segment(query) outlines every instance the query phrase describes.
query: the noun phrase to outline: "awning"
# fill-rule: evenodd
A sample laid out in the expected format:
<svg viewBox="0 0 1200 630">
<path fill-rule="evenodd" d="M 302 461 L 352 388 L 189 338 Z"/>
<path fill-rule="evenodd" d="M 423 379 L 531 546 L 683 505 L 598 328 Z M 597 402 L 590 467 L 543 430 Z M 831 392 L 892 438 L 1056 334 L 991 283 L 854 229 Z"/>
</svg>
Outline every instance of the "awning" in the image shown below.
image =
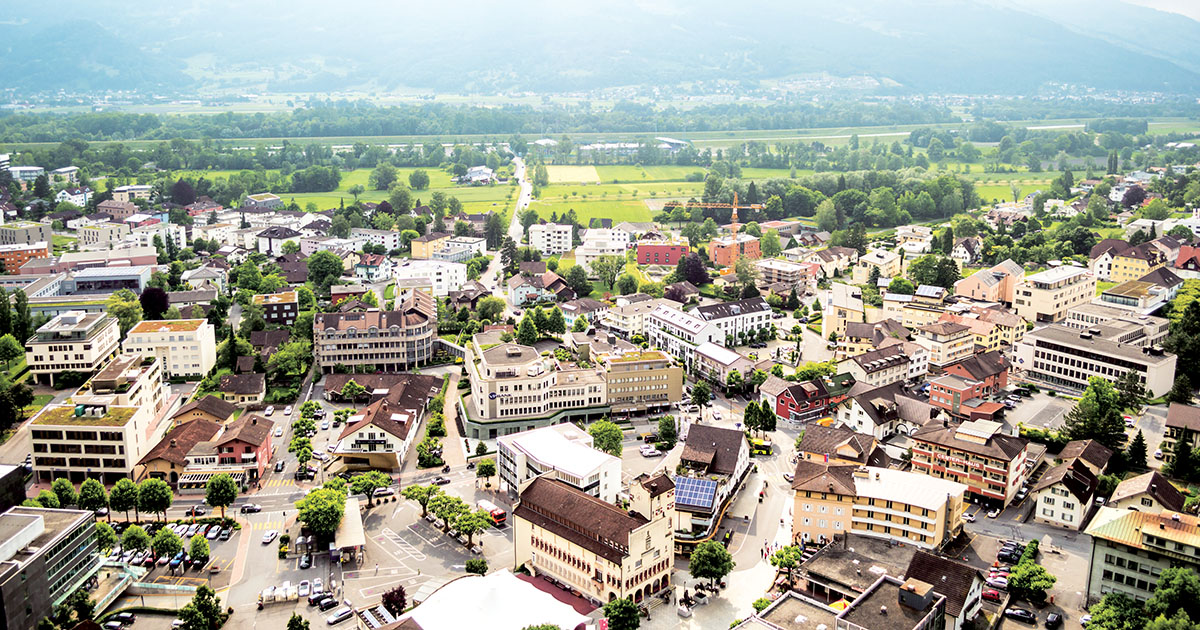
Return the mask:
<svg viewBox="0 0 1200 630">
<path fill-rule="evenodd" d="M 336 547 L 343 550 L 353 548 L 365 547 L 365 533 L 358 498 L 348 497 L 346 501 L 344 516 L 335 533 L 335 543 Z"/>
</svg>

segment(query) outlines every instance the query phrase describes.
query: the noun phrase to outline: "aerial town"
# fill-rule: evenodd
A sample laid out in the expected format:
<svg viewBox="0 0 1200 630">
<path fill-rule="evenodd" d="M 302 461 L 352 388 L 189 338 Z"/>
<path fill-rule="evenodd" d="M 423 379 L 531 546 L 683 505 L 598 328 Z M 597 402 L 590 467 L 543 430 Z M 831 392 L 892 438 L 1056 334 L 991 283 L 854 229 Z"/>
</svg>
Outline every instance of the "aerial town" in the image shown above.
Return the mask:
<svg viewBox="0 0 1200 630">
<path fill-rule="evenodd" d="M 1200 630 L 1200 2 L 1179 0 L 881 0 L 730 3 L 664 0 L 491 3 L 60 0 L 4 6 L 0 45 L 0 630 Z"/>
</svg>

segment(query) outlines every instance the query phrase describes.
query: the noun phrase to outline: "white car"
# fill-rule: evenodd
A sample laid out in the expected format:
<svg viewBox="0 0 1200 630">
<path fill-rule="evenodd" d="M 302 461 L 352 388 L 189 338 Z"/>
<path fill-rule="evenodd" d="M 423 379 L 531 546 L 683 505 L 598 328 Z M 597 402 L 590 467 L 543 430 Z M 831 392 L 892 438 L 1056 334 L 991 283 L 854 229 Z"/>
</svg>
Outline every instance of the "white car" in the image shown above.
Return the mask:
<svg viewBox="0 0 1200 630">
<path fill-rule="evenodd" d="M 1162 450 L 1157 448 L 1154 454 L 1154 458 L 1160 460 L 1164 458 L 1164 454 Z"/>
<path fill-rule="evenodd" d="M 643 457 L 654 457 L 661 456 L 662 452 L 655 448 L 647 446 L 640 447 L 640 452 Z"/>
<path fill-rule="evenodd" d="M 1004 577 L 996 576 L 998 577 L 989 577 L 986 581 L 987 585 L 994 588 L 1007 589 L 1008 583 L 1008 579 Z"/>
<path fill-rule="evenodd" d="M 284 416 L 288 416 L 292 415 L 293 409 L 294 408 L 290 405 L 289 405 L 285 408 L 284 412 Z"/>
<path fill-rule="evenodd" d="M 963 520 L 967 522 L 975 522 L 975 515 L 972 513 L 964 513 L 963 516 Z"/>
<path fill-rule="evenodd" d="M 262 540 L 262 544 L 269 544 L 274 541 L 278 534 L 277 530 L 271 530 L 264 533 Z"/>
<path fill-rule="evenodd" d="M 270 416 L 273 415 L 274 411 L 275 410 L 273 406 L 268 406 L 264 412 L 266 416 Z"/>
<path fill-rule="evenodd" d="M 303 580 L 298 584 L 299 596 L 303 598 L 308 597 L 311 591 L 311 586 L 309 580 Z"/>
<path fill-rule="evenodd" d="M 324 592 L 322 578 L 315 578 L 312 583 L 312 593 L 317 594 Z"/>
<path fill-rule="evenodd" d="M 1000 513 L 1000 509 L 993 509 L 987 512 L 987 517 L 989 518 L 993 518 L 993 519 L 998 517 Z"/>
<path fill-rule="evenodd" d="M 282 426 L 278 426 L 275 430 L 274 435 L 276 437 L 282 437 L 284 432 L 284 428 Z"/>
</svg>

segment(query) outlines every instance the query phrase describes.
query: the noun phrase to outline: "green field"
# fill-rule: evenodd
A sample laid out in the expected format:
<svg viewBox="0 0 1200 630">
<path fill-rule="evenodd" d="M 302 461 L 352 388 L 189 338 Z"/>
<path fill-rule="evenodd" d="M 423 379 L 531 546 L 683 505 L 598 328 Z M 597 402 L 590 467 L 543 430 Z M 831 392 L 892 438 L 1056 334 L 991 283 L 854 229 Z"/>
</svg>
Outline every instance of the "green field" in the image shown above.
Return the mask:
<svg viewBox="0 0 1200 630">
<path fill-rule="evenodd" d="M 549 220 L 552 213 L 563 214 L 569 210 L 574 209 L 580 223 L 587 226 L 591 218 L 609 218 L 616 224 L 627 221 L 632 222 L 648 222 L 653 220 L 653 213 L 643 201 L 631 199 L 625 200 L 591 200 L 572 199 L 565 201 L 559 199 L 550 201 L 534 200 L 530 207 L 537 211 L 539 217 Z"/>
<path fill-rule="evenodd" d="M 549 180 L 552 184 L 567 183 L 575 183 L 580 182 L 585 183 L 600 182 L 596 167 L 592 166 L 556 165 L 549 165 L 546 167 Z"/>
<path fill-rule="evenodd" d="M 434 191 L 455 197 L 463 203 L 464 211 L 471 215 L 491 210 L 509 217 L 517 195 L 515 187 L 504 184 L 488 186 L 457 186 L 452 183 L 450 174 L 438 169 L 423 169 L 430 175 L 430 189 L 412 191 L 415 199 L 427 204 Z M 357 169 L 343 172 L 338 189 L 330 192 L 302 193 L 284 193 L 279 195 L 286 203 L 294 200 L 302 208 L 313 202 L 319 211 L 354 202 L 354 196 L 347 191 L 356 184 L 367 188 L 371 169 Z M 367 190 L 358 197 L 361 201 L 379 202 L 388 198 L 388 191 Z M 400 181 L 407 183 L 410 174 L 415 168 L 397 169 Z"/>
</svg>

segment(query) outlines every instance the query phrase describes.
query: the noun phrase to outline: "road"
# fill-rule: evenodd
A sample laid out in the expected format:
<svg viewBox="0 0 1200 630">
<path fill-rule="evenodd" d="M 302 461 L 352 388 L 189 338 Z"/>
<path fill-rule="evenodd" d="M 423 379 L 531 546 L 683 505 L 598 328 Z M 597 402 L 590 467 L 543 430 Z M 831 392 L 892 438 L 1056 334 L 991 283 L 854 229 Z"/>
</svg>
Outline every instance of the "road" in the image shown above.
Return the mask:
<svg viewBox="0 0 1200 630">
<path fill-rule="evenodd" d="M 532 184 L 526 176 L 526 165 L 520 157 L 514 157 L 514 177 L 519 183 L 520 190 L 506 235 L 519 244 L 523 235 L 519 219 L 519 215 L 530 203 L 532 192 Z M 495 295 L 504 299 L 507 290 L 501 279 L 501 259 L 499 250 L 487 252 L 493 257 L 493 261 L 481 275 L 479 281 Z M 505 314 L 509 316 L 516 316 L 512 304 L 507 304 Z"/>
</svg>

